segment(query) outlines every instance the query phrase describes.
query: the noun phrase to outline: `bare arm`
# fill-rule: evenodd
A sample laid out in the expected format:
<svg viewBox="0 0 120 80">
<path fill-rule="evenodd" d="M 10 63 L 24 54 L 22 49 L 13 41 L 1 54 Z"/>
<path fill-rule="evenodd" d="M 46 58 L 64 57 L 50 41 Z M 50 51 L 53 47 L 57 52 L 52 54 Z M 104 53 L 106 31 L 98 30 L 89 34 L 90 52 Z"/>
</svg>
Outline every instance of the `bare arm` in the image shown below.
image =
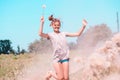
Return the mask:
<svg viewBox="0 0 120 80">
<path fill-rule="evenodd" d="M 40 25 L 39 36 L 46 38 L 49 38 L 49 35 L 44 33 L 43 32 L 44 21 L 44 17 L 42 15 Z"/>
<path fill-rule="evenodd" d="M 67 33 L 66 36 L 71 37 L 75 37 L 80 36 L 83 32 L 87 24 L 87 21 L 85 20 L 83 20 L 82 23 L 83 24 L 79 31 L 74 33 Z"/>
</svg>

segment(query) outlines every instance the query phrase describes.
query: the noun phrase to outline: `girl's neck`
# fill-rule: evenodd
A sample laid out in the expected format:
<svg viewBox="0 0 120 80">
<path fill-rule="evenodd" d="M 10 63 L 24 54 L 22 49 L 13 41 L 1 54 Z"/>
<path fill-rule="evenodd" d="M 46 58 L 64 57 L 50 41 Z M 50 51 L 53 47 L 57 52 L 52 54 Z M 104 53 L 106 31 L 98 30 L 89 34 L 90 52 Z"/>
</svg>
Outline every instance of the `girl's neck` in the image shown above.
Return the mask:
<svg viewBox="0 0 120 80">
<path fill-rule="evenodd" d="M 54 33 L 58 33 L 57 34 L 61 32 L 59 31 L 54 31 Z"/>
</svg>

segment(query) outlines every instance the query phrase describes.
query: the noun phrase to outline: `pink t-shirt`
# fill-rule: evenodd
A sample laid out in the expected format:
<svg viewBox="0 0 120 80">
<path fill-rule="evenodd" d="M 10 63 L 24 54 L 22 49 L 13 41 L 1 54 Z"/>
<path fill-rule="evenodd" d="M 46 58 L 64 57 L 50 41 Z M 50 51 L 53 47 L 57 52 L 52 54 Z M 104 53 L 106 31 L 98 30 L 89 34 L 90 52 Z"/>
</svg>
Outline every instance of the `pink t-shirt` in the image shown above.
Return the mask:
<svg viewBox="0 0 120 80">
<path fill-rule="evenodd" d="M 58 33 L 52 32 L 53 33 L 48 33 L 49 36 L 53 46 L 53 51 L 54 49 L 53 54 L 53 59 L 55 62 L 61 60 L 70 58 L 69 57 L 69 49 L 66 38 L 66 32 L 62 32 Z"/>
</svg>

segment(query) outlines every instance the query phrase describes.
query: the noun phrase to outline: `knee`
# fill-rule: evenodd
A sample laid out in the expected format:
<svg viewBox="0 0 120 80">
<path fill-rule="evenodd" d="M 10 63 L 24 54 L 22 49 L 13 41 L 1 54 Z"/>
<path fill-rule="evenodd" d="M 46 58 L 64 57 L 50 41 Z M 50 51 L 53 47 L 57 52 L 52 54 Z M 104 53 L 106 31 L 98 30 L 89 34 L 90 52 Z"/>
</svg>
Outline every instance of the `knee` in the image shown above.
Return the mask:
<svg viewBox="0 0 120 80">
<path fill-rule="evenodd" d="M 60 76 L 59 75 L 58 80 L 64 80 L 64 77 Z"/>
<path fill-rule="evenodd" d="M 69 80 L 69 77 L 64 77 L 64 80 Z"/>
<path fill-rule="evenodd" d="M 64 78 L 64 80 L 69 80 L 69 75 L 65 75 Z"/>
</svg>

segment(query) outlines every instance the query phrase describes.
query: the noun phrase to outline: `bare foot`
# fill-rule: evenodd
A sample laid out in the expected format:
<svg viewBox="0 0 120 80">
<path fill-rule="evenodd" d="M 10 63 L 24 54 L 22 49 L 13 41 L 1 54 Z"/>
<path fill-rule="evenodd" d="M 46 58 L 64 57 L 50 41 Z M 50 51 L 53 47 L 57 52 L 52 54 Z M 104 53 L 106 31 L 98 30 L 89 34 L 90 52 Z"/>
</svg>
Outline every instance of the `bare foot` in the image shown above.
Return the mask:
<svg viewBox="0 0 120 80">
<path fill-rule="evenodd" d="M 52 76 L 52 71 L 51 71 L 47 72 L 47 73 L 45 77 L 46 80 L 49 80 Z"/>
</svg>

